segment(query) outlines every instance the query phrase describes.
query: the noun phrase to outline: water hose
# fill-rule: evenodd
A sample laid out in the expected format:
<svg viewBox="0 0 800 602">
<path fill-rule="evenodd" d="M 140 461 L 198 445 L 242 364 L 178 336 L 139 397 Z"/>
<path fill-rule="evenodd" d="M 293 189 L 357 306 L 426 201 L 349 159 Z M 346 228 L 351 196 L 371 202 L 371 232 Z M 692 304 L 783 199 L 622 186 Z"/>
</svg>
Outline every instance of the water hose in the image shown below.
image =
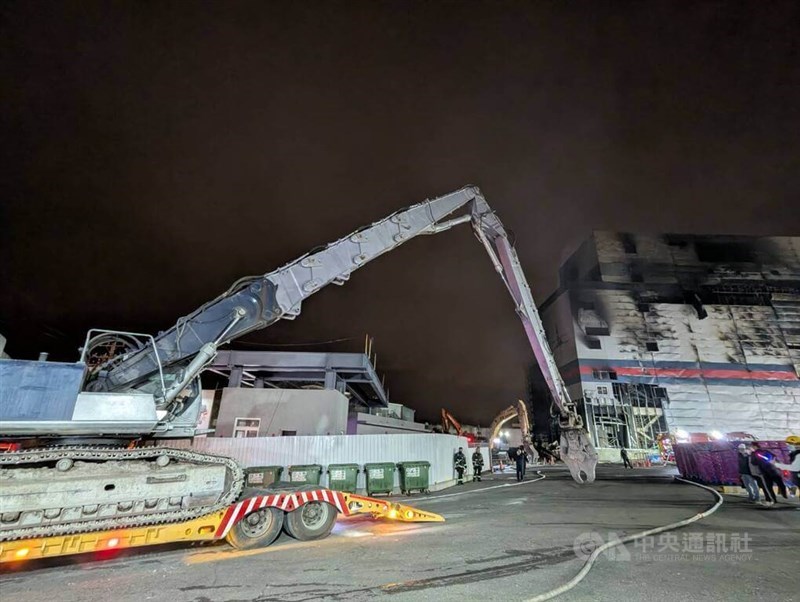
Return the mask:
<svg viewBox="0 0 800 602">
<path fill-rule="evenodd" d="M 599 555 L 605 551 L 616 546 L 649 536 L 677 529 L 698 521 L 716 512 L 723 502 L 723 497 L 713 488 L 680 478 L 675 476 L 675 479 L 710 491 L 718 498 L 715 504 L 707 510 L 684 520 L 630 535 L 623 538 L 607 542 L 596 548 L 588 558 L 579 572 L 571 580 L 559 587 L 526 600 L 525 602 L 541 602 L 552 599 L 572 589 L 586 577 Z"/>
</svg>

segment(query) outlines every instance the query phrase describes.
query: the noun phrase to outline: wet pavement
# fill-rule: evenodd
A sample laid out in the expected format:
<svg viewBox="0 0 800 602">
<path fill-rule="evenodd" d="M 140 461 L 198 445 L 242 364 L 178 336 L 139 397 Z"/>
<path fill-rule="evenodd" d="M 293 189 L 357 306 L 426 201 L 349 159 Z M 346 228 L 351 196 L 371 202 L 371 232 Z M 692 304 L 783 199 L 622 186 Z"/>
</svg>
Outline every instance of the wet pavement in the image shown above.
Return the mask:
<svg viewBox="0 0 800 602">
<path fill-rule="evenodd" d="M 363 516 L 339 521 L 330 537 L 319 542 L 297 542 L 284 535 L 270 548 L 238 552 L 224 545 L 174 546 L 132 551 L 104 560 L 81 557 L 32 563 L 0 577 L 0 593 L 4 599 L 76 602 L 167 600 L 174 602 L 245 602 L 382 599 L 400 602 L 435 599 L 440 602 L 484 599 L 523 600 L 561 585 L 578 572 L 587 553 L 599 542 L 687 518 L 712 506 L 716 498 L 709 492 L 673 480 L 673 470 L 656 468 L 627 470 L 601 465 L 594 485 L 576 485 L 562 468 L 546 468 L 519 485 L 512 476 L 500 475 L 428 496 L 401 498 L 407 503 L 444 515 L 446 523 L 409 524 L 374 521 Z M 800 517 L 797 505 L 780 504 L 771 509 L 756 507 L 739 497 L 727 496 L 724 504 L 714 515 L 681 530 L 615 549 L 600 557 L 586 579 L 559 600 L 798 600 Z"/>
</svg>

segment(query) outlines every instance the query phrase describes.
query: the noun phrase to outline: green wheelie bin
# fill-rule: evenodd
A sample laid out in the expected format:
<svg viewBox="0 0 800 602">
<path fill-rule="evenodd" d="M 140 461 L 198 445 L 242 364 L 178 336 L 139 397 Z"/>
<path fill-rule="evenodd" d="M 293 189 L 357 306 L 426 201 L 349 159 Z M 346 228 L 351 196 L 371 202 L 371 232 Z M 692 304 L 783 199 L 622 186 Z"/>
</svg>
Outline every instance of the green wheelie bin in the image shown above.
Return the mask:
<svg viewBox="0 0 800 602">
<path fill-rule="evenodd" d="M 376 493 L 380 493 L 391 494 L 394 488 L 394 475 L 396 467 L 395 463 L 370 463 L 365 465 L 364 468 L 366 475 L 366 485 L 367 495 L 371 496 Z"/>
<path fill-rule="evenodd" d="M 355 493 L 357 486 L 357 479 L 359 471 L 359 464 L 330 464 L 327 471 L 329 476 L 328 485 L 329 489 L 351 493 Z"/>
<path fill-rule="evenodd" d="M 245 469 L 246 477 L 246 487 L 265 487 L 280 480 L 281 474 L 283 470 L 283 466 L 258 466 L 256 467 L 249 467 Z"/>
<path fill-rule="evenodd" d="M 317 485 L 319 484 L 322 471 L 322 466 L 317 464 L 311 465 L 300 465 L 290 466 L 286 469 L 289 476 L 289 482 L 299 484 L 310 484 Z"/>
<path fill-rule="evenodd" d="M 430 463 L 426 461 L 412 461 L 410 462 L 402 462 L 398 464 L 400 475 L 400 483 L 401 491 L 405 494 L 409 494 L 413 491 L 418 491 L 428 493 L 430 484 L 429 479 Z"/>
</svg>

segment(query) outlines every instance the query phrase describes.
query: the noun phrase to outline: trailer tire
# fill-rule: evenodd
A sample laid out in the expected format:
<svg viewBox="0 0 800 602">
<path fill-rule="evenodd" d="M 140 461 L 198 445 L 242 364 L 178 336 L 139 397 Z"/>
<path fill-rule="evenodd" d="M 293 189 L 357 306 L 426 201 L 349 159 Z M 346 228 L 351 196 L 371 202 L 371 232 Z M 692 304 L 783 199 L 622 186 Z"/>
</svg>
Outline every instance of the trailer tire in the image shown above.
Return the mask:
<svg viewBox="0 0 800 602">
<path fill-rule="evenodd" d="M 252 512 L 241 519 L 231 528 L 226 538 L 227 542 L 236 549 L 245 550 L 266 547 L 273 543 L 280 533 L 284 523 L 284 513 L 278 509 L 269 507 Z"/>
<path fill-rule="evenodd" d="M 289 536 L 301 541 L 308 541 L 321 539 L 329 535 L 337 519 L 337 510 L 333 505 L 320 501 L 313 501 L 305 504 L 286 514 L 284 522 L 284 529 Z"/>
</svg>

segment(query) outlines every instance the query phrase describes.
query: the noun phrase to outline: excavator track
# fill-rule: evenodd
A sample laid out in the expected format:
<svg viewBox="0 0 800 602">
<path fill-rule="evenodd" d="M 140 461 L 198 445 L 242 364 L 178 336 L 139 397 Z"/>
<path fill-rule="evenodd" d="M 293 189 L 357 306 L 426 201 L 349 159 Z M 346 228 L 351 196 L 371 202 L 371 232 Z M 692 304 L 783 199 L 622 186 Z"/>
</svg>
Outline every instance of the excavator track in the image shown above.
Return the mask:
<svg viewBox="0 0 800 602">
<path fill-rule="evenodd" d="M 244 487 L 244 471 L 234 459 L 172 448 L 153 447 L 133 449 L 81 446 L 69 446 L 0 453 L 0 541 L 56 536 L 187 521 L 219 511 L 236 502 Z M 225 471 L 223 489 L 205 504 L 202 496 L 197 505 L 187 506 L 186 499 L 191 500 L 194 491 L 184 490 L 177 501 L 173 495 L 169 500 L 150 497 L 109 503 L 124 509 L 113 517 L 101 518 L 93 517 L 108 509 L 99 504 L 75 507 L 70 505 L 28 508 L 20 510 L 12 495 L 5 496 L 19 480 L 20 471 L 31 470 L 37 481 L 41 477 L 47 479 L 46 488 L 50 488 L 60 472 L 67 472 L 74 466 L 86 466 L 103 469 L 107 463 L 115 463 L 121 466 L 135 468 L 135 476 L 149 484 L 159 485 L 190 482 L 191 472 L 221 466 Z M 148 507 L 157 509 L 166 504 L 177 508 L 143 514 L 123 514 L 126 509 L 131 511 L 138 507 Z M 77 511 L 78 518 L 59 523 L 59 517 L 66 514 L 74 516 Z M 156 471 L 161 469 L 165 472 L 179 470 L 181 474 L 162 476 Z M 55 467 L 60 460 L 62 469 Z M 38 520 L 43 524 L 30 524 Z"/>
</svg>

